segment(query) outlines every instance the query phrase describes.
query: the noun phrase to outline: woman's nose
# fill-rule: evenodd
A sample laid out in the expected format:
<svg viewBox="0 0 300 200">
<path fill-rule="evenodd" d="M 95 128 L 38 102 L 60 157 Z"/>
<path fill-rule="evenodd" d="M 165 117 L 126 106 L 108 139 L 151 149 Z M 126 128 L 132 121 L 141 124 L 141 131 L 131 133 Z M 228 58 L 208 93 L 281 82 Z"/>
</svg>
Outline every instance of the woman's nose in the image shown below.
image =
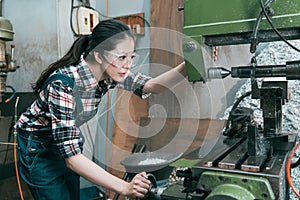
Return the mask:
<svg viewBox="0 0 300 200">
<path fill-rule="evenodd" d="M 130 69 L 132 65 L 132 59 L 130 58 L 126 58 L 125 62 L 123 66 L 123 68 L 128 69 Z"/>
</svg>

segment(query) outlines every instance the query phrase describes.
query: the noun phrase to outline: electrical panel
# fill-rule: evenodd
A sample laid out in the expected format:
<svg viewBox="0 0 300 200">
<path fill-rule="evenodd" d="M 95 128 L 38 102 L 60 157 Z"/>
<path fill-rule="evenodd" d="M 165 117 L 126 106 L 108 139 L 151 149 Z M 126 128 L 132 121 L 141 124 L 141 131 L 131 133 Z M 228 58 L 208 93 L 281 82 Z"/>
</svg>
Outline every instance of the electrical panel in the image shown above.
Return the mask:
<svg viewBox="0 0 300 200">
<path fill-rule="evenodd" d="M 72 17 L 72 21 L 73 31 L 78 35 L 86 35 L 91 33 L 93 29 L 99 22 L 99 16 L 98 12 L 92 9 L 84 7 L 77 7 L 73 9 Z"/>
<path fill-rule="evenodd" d="M 119 17 L 115 17 L 115 19 L 117 19 L 127 24 L 129 28 L 131 28 L 133 32 L 137 35 L 144 35 L 144 13 L 139 13 L 135 14 L 132 14 L 124 16 Z"/>
</svg>

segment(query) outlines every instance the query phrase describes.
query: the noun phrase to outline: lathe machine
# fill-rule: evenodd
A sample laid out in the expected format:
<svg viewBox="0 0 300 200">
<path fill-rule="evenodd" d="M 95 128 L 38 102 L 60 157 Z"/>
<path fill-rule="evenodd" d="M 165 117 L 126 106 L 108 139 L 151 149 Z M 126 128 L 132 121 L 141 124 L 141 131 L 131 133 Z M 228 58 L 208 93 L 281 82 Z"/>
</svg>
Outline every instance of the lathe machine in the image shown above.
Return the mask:
<svg viewBox="0 0 300 200">
<path fill-rule="evenodd" d="M 290 188 L 286 180 L 286 162 L 290 152 L 296 144 L 298 136 L 296 132 L 283 132 L 282 127 L 282 106 L 289 100 L 288 85 L 288 80 L 300 80 L 300 61 L 287 61 L 284 65 L 258 66 L 255 59 L 257 45 L 263 42 L 284 41 L 291 47 L 298 50 L 287 41 L 300 38 L 300 1 L 296 0 L 205 0 L 186 0 L 183 9 L 184 15 L 183 44 L 184 56 L 187 66 L 188 77 L 190 82 L 203 81 L 214 81 L 214 79 L 223 79 L 227 76 L 233 78 L 251 78 L 251 92 L 245 94 L 234 104 L 222 135 L 212 149 L 201 161 L 190 168 L 176 172 L 177 176 L 185 178 L 182 183 L 173 185 L 165 189 L 158 195 L 151 195 L 157 199 L 171 200 L 186 199 L 224 200 L 281 199 L 279 200 L 289 199 L 289 192 Z M 253 58 L 249 62 L 249 66 L 226 66 L 231 68 L 206 66 L 203 54 L 208 49 L 226 45 L 239 45 L 241 44 L 249 44 L 249 51 L 253 54 Z M 258 125 L 255 121 L 255 116 L 250 108 L 239 107 L 239 102 L 247 96 L 260 100 L 260 106 L 263 112 L 263 124 Z M 286 79 L 279 81 L 265 81 L 259 82 L 258 78 L 281 77 Z M 153 193 L 158 191 L 153 188 Z"/>
</svg>

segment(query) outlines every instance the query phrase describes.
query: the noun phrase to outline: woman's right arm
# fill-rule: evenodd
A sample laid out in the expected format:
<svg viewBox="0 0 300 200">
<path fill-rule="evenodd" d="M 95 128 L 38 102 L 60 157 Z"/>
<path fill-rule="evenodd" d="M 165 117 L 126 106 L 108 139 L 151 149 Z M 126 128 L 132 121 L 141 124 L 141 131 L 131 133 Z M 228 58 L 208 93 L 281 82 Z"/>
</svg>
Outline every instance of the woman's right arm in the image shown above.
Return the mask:
<svg viewBox="0 0 300 200">
<path fill-rule="evenodd" d="M 72 88 L 66 87 L 61 83 L 56 81 L 51 84 L 49 92 L 48 103 L 49 101 L 49 110 L 51 114 L 52 122 L 53 135 L 63 156 L 66 158 L 65 161 L 68 167 L 81 176 L 96 184 L 112 190 L 122 195 L 129 196 L 135 196 L 141 198 L 147 193 L 150 183 L 145 173 L 137 174 L 130 183 L 127 182 L 109 173 L 95 163 L 90 160 L 80 153 L 81 151 L 79 143 L 80 141 L 79 129 L 76 128 L 74 116 L 72 113 L 74 113 L 74 98 L 72 94 Z"/>
<path fill-rule="evenodd" d="M 65 159 L 68 168 L 69 168 L 81 176 L 92 182 L 96 184 L 112 190 L 122 195 L 127 196 L 135 196 L 141 198 L 147 193 L 150 186 L 150 182 L 147 178 L 146 173 L 141 173 L 136 175 L 131 181 L 132 182 L 127 182 L 109 173 L 99 166 L 87 158 L 82 154 L 78 154 Z"/>
</svg>

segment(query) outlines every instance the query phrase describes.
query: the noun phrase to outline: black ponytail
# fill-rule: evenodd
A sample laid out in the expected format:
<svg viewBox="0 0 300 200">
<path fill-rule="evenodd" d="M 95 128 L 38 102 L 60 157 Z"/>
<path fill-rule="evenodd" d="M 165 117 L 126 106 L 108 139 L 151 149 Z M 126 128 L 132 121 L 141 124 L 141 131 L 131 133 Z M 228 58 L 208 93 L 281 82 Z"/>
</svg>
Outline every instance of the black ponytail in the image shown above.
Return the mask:
<svg viewBox="0 0 300 200">
<path fill-rule="evenodd" d="M 57 69 L 65 66 L 78 64 L 80 59 L 81 54 L 85 52 L 88 45 L 88 36 L 86 35 L 82 35 L 84 36 L 79 36 L 74 42 L 69 50 L 62 58 L 51 64 L 44 70 L 39 78 L 36 82 L 36 83 L 32 85 L 34 95 L 37 96 L 39 92 L 42 85 L 49 76 Z"/>
</svg>

